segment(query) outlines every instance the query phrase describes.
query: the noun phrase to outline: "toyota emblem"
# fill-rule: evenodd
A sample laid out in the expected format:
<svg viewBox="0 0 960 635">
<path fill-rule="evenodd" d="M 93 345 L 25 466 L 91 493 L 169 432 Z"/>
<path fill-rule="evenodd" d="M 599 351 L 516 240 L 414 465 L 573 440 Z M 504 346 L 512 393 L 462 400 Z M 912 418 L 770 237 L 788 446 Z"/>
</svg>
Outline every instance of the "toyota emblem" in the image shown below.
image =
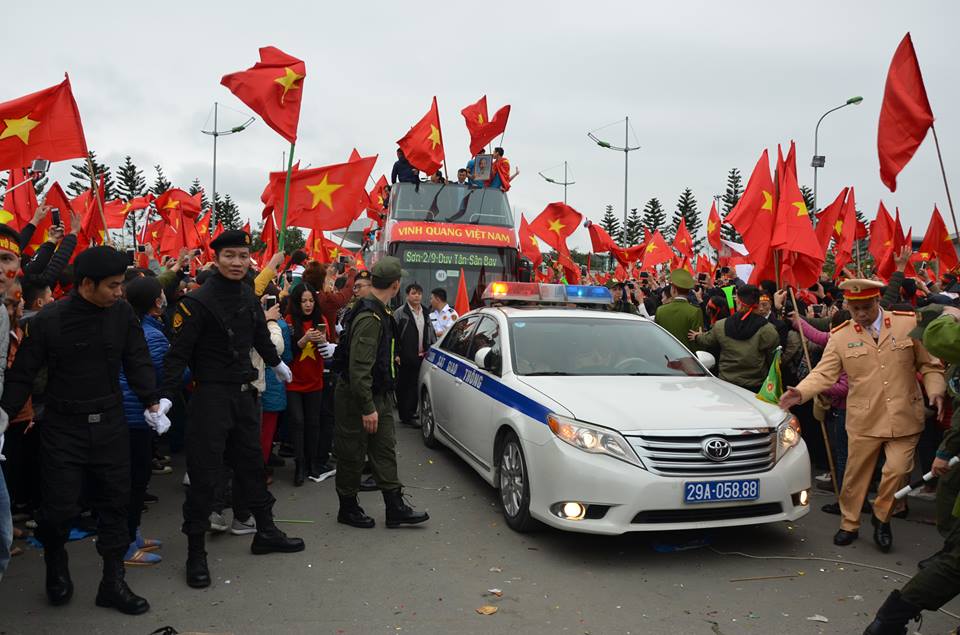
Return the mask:
<svg viewBox="0 0 960 635">
<path fill-rule="evenodd" d="M 715 462 L 721 462 L 726 460 L 730 455 L 732 451 L 732 447 L 728 441 L 721 437 L 709 437 L 702 442 L 702 454 L 708 459 Z"/>
</svg>

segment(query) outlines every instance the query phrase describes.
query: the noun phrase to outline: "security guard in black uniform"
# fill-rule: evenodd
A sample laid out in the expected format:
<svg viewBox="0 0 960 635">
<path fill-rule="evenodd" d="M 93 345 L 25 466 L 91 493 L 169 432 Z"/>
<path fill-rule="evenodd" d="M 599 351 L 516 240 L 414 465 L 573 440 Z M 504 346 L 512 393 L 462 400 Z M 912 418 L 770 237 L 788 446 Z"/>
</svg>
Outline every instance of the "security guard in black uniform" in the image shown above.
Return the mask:
<svg viewBox="0 0 960 635">
<path fill-rule="evenodd" d="M 134 594 L 125 583 L 123 557 L 130 543 L 127 521 L 127 507 L 130 495 L 130 461 L 128 427 L 123 414 L 119 373 L 122 365 L 133 391 L 148 408 L 145 417 L 155 426 L 160 413 L 153 366 L 140 323 L 131 307 L 121 299 L 123 276 L 128 263 L 126 255 L 108 246 L 87 249 L 74 260 L 75 288 L 67 298 L 46 307 L 31 320 L 11 369 L 7 373 L 0 407 L 11 417 L 18 413 L 32 392 L 35 375 L 46 365 L 48 372 L 45 418 L 39 428 L 42 465 L 42 498 L 36 534 L 45 550 L 47 596 L 54 606 L 68 603 L 73 592 L 65 547 L 72 519 L 80 513 L 79 501 L 85 488 L 99 521 L 96 547 L 103 560 L 103 576 L 96 598 L 97 606 L 112 607 L 128 614 L 142 614 L 150 608 L 147 600 Z"/>
<path fill-rule="evenodd" d="M 288 537 L 274 525 L 272 510 L 275 500 L 267 489 L 260 445 L 260 409 L 258 393 L 252 382 L 258 377 L 249 357 L 252 347 L 284 383 L 293 379 L 290 370 L 280 359 L 270 339 L 262 308 L 249 285 L 244 282 L 250 267 L 250 236 L 242 231 L 231 229 L 212 242 L 217 271 L 197 290 L 182 298 L 172 317 L 173 341 L 165 359 L 162 394 L 169 396 L 179 389 L 185 367 L 190 366 L 196 386 L 189 404 L 185 446 L 190 485 L 183 508 L 182 532 L 188 536 L 187 584 L 195 588 L 210 586 L 210 578 L 205 549 L 205 536 L 224 457 L 233 469 L 234 480 L 233 507 L 251 510 L 258 528 L 250 549 L 254 554 L 303 551 L 304 541 Z"/>
<path fill-rule="evenodd" d="M 384 256 L 371 269 L 372 288 L 369 296 L 358 298 L 344 317 L 344 330 L 334 356 L 334 364 L 340 375 L 335 394 L 335 444 L 338 460 L 336 483 L 340 504 L 338 522 L 361 528 L 372 528 L 375 523 L 358 504 L 357 494 L 360 488 L 365 456 L 369 456 L 374 478 L 382 493 L 386 508 L 386 524 L 388 528 L 420 523 L 430 519 L 426 513 L 414 511 L 405 501 L 397 472 L 394 409 L 396 339 L 397 327 L 388 303 L 399 292 L 402 269 L 398 258 Z"/>
</svg>

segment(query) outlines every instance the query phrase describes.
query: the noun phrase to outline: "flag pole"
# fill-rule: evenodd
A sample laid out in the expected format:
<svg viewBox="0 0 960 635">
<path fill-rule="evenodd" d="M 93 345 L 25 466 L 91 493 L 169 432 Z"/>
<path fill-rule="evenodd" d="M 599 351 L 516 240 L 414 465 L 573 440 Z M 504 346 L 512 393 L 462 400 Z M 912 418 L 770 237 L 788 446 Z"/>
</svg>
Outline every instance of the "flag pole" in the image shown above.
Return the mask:
<svg viewBox="0 0 960 635">
<path fill-rule="evenodd" d="M 828 462 L 834 494 L 839 498 L 839 491 L 837 485 L 837 476 L 828 434 L 824 420 L 819 420 Z M 801 327 L 799 331 L 804 356 L 808 369 L 813 370 L 810 357 L 806 338 Z M 803 320 L 800 316 L 793 287 L 790 285 L 789 290 L 790 296 L 798 319 Z"/>
<path fill-rule="evenodd" d="M 930 128 L 932 129 L 937 154 L 948 202 L 955 231 L 955 235 L 954 242 L 960 240 L 960 230 L 958 227 L 957 218 L 954 209 L 945 171 L 943 160 L 937 135 L 934 124 L 931 122 Z"/>
<path fill-rule="evenodd" d="M 281 225 L 279 229 L 278 250 L 282 253 L 284 252 L 289 201 L 289 195 L 295 146 L 295 141 L 291 141 L 289 156 L 287 163 L 287 168 L 285 180 L 284 197 L 284 202 Z"/>
<path fill-rule="evenodd" d="M 96 199 L 98 211 L 103 225 L 104 233 L 103 244 L 106 244 L 109 234 L 103 206 L 103 202 L 99 194 L 99 190 L 94 166 L 89 154 L 88 153 L 86 160 L 91 179 L 91 192 Z"/>
</svg>

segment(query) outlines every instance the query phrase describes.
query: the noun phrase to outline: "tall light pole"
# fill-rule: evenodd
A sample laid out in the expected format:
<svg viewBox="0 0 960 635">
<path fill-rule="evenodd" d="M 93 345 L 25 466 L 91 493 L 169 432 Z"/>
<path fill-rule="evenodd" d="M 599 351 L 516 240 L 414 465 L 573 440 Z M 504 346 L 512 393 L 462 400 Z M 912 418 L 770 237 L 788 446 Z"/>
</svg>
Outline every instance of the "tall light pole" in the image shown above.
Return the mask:
<svg viewBox="0 0 960 635">
<path fill-rule="evenodd" d="M 564 204 L 567 204 L 567 186 L 575 184 L 575 181 L 568 181 L 568 176 L 567 161 L 564 161 L 563 165 L 564 169 L 564 174 L 563 181 L 558 181 L 547 176 L 541 172 L 537 172 L 541 177 L 548 182 L 553 184 L 562 185 L 564 189 Z"/>
<path fill-rule="evenodd" d="M 202 133 L 213 136 L 213 155 L 212 178 L 212 194 L 211 199 L 212 213 L 216 213 L 215 202 L 216 204 L 216 174 L 217 152 L 217 140 L 219 136 L 225 136 L 235 134 L 244 130 L 255 121 L 255 117 L 249 117 L 243 124 L 228 129 L 218 130 L 218 103 L 214 102 L 213 126 L 212 130 L 201 130 Z"/>
<path fill-rule="evenodd" d="M 818 121 L 815 130 L 815 149 L 811 164 L 814 169 L 814 186 L 813 190 L 814 206 L 814 210 L 810 210 L 814 213 L 818 210 L 817 201 L 817 170 L 825 166 L 825 156 L 818 154 L 818 137 L 819 127 L 824 118 L 831 113 L 850 105 L 859 105 L 864 99 L 860 96 L 855 96 L 848 99 L 845 103 L 831 109 L 824 113 Z"/>
<path fill-rule="evenodd" d="M 623 223 L 626 228 L 627 219 L 628 179 L 628 160 L 629 152 L 640 149 L 640 146 L 629 146 L 629 117 L 625 117 L 625 143 L 623 147 L 617 147 L 606 141 L 600 139 L 592 132 L 587 133 L 588 137 L 596 143 L 600 147 L 624 152 L 625 164 L 624 193 L 624 214 Z"/>
</svg>

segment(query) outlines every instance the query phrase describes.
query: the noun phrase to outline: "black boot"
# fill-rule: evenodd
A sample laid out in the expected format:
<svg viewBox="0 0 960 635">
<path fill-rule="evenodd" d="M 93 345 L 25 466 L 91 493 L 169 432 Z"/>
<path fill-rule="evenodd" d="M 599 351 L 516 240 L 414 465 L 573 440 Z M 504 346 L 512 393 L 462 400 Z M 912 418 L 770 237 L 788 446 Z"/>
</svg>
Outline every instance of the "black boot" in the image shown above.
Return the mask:
<svg viewBox="0 0 960 635">
<path fill-rule="evenodd" d="M 294 469 L 294 473 L 293 482 L 294 486 L 298 487 L 303 485 L 305 478 L 305 467 L 302 460 L 295 460 Z"/>
<path fill-rule="evenodd" d="M 188 556 L 186 564 L 186 576 L 187 584 L 193 588 L 204 588 L 209 586 L 211 582 L 207 561 L 207 555 L 205 551 L 205 534 L 188 534 Z"/>
<path fill-rule="evenodd" d="M 386 508 L 386 526 L 389 528 L 396 528 L 405 524 L 418 524 L 429 520 L 429 515 L 425 512 L 415 512 L 410 505 L 407 504 L 403 497 L 403 493 L 401 489 L 386 491 L 382 492 Z"/>
<path fill-rule="evenodd" d="M 277 552 L 284 553 L 299 552 L 305 550 L 305 543 L 301 538 L 289 537 L 275 525 L 271 511 L 262 509 L 253 512 L 256 522 L 257 531 L 251 544 L 251 553 L 260 555 Z"/>
<path fill-rule="evenodd" d="M 98 591 L 95 602 L 97 606 L 117 609 L 121 612 L 130 615 L 138 615 L 147 612 L 150 608 L 147 600 L 133 593 L 126 583 L 124 577 L 124 567 L 122 556 L 103 556 L 103 576 Z"/>
<path fill-rule="evenodd" d="M 907 623 L 912 620 L 918 619 L 921 613 L 921 608 L 903 600 L 899 590 L 893 590 L 878 611 L 874 620 L 864 631 L 864 635 L 905 635 L 907 631 Z"/>
<path fill-rule="evenodd" d="M 359 528 L 372 528 L 376 525 L 374 519 L 366 515 L 363 509 L 360 507 L 356 496 L 339 496 L 340 504 L 337 519 L 338 522 Z"/>
<path fill-rule="evenodd" d="M 885 553 L 889 552 L 892 546 L 893 540 L 891 527 L 889 522 L 882 522 L 873 515 L 872 522 L 874 529 L 874 540 L 881 552 Z"/>
<path fill-rule="evenodd" d="M 46 567 L 46 581 L 45 585 L 47 596 L 51 604 L 57 606 L 65 604 L 70 601 L 73 593 L 73 586 L 68 567 L 68 556 L 63 544 L 47 546 L 44 552 Z"/>
</svg>

